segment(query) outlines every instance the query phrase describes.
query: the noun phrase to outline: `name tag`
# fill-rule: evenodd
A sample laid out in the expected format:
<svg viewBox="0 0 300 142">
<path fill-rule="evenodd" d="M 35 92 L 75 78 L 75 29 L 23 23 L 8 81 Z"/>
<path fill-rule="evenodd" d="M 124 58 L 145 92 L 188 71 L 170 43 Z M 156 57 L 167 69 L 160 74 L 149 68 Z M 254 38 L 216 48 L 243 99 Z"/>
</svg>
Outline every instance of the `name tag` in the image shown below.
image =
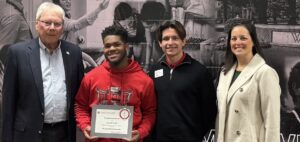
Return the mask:
<svg viewBox="0 0 300 142">
<path fill-rule="evenodd" d="M 154 78 L 162 77 L 163 75 L 163 69 L 158 69 L 160 70 L 156 70 L 154 73 Z"/>
</svg>

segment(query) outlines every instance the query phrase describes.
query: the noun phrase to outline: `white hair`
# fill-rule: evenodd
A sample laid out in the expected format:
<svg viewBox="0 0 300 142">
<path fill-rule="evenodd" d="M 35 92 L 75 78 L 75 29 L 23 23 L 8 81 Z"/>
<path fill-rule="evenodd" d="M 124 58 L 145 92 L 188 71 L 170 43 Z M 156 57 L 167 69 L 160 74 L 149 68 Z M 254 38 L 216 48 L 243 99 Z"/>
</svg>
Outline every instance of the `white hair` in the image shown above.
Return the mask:
<svg viewBox="0 0 300 142">
<path fill-rule="evenodd" d="M 65 13 L 64 11 L 60 6 L 50 2 L 44 2 L 38 7 L 36 15 L 36 20 L 39 20 L 43 13 L 48 11 L 51 10 L 57 13 L 62 19 L 63 21 L 65 17 Z"/>
</svg>

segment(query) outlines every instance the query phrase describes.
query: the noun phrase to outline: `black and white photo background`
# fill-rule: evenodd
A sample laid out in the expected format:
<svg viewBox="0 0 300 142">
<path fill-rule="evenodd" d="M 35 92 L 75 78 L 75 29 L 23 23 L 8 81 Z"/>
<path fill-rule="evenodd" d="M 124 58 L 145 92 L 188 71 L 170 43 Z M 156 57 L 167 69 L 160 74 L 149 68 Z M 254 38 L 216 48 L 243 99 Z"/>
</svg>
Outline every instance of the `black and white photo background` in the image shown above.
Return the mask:
<svg viewBox="0 0 300 142">
<path fill-rule="evenodd" d="M 159 24 L 166 20 L 175 19 L 181 22 L 185 26 L 187 33 L 187 44 L 184 51 L 209 68 L 214 78 L 218 76 L 219 70 L 223 63 L 226 45 L 226 35 L 224 32 L 225 22 L 229 19 L 238 17 L 250 19 L 254 21 L 256 26 L 259 39 L 266 57 L 267 63 L 275 69 L 279 75 L 282 92 L 281 97 L 281 142 L 296 142 L 300 141 L 300 86 L 299 80 L 300 76 L 299 72 L 300 60 L 300 0 L 181 0 L 110 0 L 108 5 L 105 9 L 98 11 L 101 0 L 61 0 L 69 2 L 68 13 L 67 18 L 78 24 L 76 28 L 70 28 L 68 32 L 73 32 L 75 37 L 71 42 L 79 45 L 83 51 L 85 70 L 87 72 L 100 64 L 105 59 L 102 55 L 103 46 L 101 33 L 104 28 L 113 24 L 118 24 L 124 27 L 130 33 L 130 48 L 128 51 L 128 56 L 138 61 L 146 71 L 162 57 L 162 53 L 155 36 L 155 31 Z M 6 52 L 9 45 L 36 37 L 35 24 L 35 16 L 38 5 L 47 0 L 0 0 L 0 88 L 2 87 L 2 82 L 4 70 L 4 64 Z M 208 142 L 213 142 L 214 134 L 214 130 L 210 131 L 203 141 Z M 17 13 L 21 16 L 19 20 L 14 22 L 8 17 Z M 82 19 L 89 20 L 88 24 L 81 24 Z M 82 137 L 80 132 L 78 132 L 78 141 L 82 141 Z M 18 25 L 10 25 L 9 22 L 22 23 Z M 19 32 L 11 32 L 20 27 Z M 2 90 L 0 89 L 0 94 L 2 97 Z"/>
</svg>

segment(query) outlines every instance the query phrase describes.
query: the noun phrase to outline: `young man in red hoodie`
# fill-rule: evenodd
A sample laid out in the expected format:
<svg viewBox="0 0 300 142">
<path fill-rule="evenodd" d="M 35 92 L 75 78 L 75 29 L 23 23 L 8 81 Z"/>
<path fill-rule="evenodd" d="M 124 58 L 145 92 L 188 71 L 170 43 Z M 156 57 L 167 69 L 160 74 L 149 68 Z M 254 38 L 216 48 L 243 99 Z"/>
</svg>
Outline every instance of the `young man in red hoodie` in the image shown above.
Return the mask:
<svg viewBox="0 0 300 142">
<path fill-rule="evenodd" d="M 128 141 L 133 142 L 142 141 L 150 132 L 154 124 L 156 116 L 156 100 L 153 81 L 142 69 L 137 62 L 128 58 L 126 54 L 126 49 L 128 48 L 127 39 L 128 35 L 127 31 L 120 27 L 116 26 L 109 26 L 102 33 L 102 37 L 104 44 L 104 54 L 106 59 L 102 64 L 86 74 L 83 80 L 82 80 L 80 88 L 75 99 L 75 110 L 77 125 L 83 132 L 86 138 L 86 141 L 91 140 L 98 142 L 113 142 Z M 95 138 L 90 135 L 91 127 L 91 117 L 92 107 L 99 104 L 104 105 L 110 105 L 133 106 L 134 110 L 133 112 L 132 137 L 130 140 L 102 138 Z"/>
</svg>

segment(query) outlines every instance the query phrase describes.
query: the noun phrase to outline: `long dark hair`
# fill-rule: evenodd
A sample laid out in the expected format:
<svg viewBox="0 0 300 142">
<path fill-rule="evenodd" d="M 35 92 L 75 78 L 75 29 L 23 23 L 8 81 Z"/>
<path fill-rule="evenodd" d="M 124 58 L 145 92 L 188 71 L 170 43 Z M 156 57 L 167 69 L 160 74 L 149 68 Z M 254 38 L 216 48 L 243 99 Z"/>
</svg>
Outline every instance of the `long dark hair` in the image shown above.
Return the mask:
<svg viewBox="0 0 300 142">
<path fill-rule="evenodd" d="M 236 56 L 232 53 L 230 44 L 231 36 L 232 29 L 237 26 L 244 26 L 248 31 L 250 35 L 253 42 L 253 46 L 252 51 L 254 56 L 257 52 L 260 56 L 264 57 L 263 56 L 262 50 L 259 44 L 259 41 L 257 37 L 256 30 L 254 23 L 251 20 L 239 18 L 233 18 L 235 19 L 231 19 L 226 22 L 224 30 L 227 32 L 227 45 L 226 50 L 225 57 L 224 74 L 226 74 L 234 64 L 237 60 Z"/>
</svg>

